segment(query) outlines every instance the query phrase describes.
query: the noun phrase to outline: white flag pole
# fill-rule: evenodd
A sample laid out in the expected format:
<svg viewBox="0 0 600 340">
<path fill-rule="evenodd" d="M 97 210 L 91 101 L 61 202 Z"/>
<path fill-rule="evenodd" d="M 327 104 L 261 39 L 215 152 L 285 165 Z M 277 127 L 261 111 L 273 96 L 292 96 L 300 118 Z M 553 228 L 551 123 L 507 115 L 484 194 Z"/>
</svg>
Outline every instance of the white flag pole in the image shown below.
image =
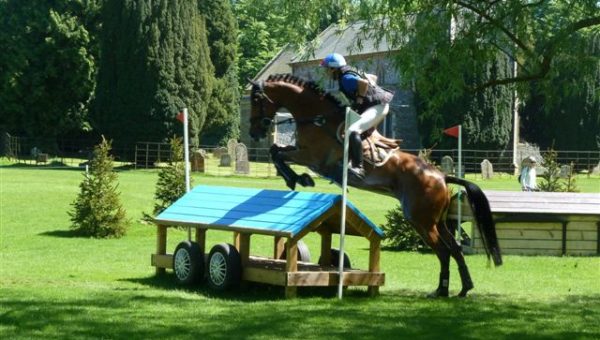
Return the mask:
<svg viewBox="0 0 600 340">
<path fill-rule="evenodd" d="M 342 207 L 341 212 L 340 235 L 339 258 L 338 262 L 339 266 L 338 298 L 342 300 L 343 292 L 343 281 L 344 259 L 344 244 L 346 221 L 347 190 L 348 169 L 349 137 L 348 128 L 351 124 L 350 113 L 350 108 L 347 106 L 345 117 L 345 132 L 343 148 L 343 166 L 342 189 Z"/>
<path fill-rule="evenodd" d="M 183 111 L 184 143 L 184 151 L 185 177 L 186 193 L 190 191 L 190 176 L 189 153 L 189 148 L 188 125 L 188 109 L 184 107 Z"/>
<path fill-rule="evenodd" d="M 186 193 L 190 191 L 190 175 L 189 152 L 189 147 L 188 124 L 188 109 L 184 107 L 183 112 L 183 116 L 184 138 L 184 155 L 185 177 L 185 183 Z M 188 240 L 191 241 L 191 228 L 189 225 L 187 229 L 188 235 Z"/>
<path fill-rule="evenodd" d="M 458 178 L 463 178 L 462 169 L 462 125 L 458 125 Z M 456 237 L 459 242 L 462 240 L 462 228 L 461 224 L 462 220 L 462 204 L 461 197 L 462 189 L 459 189 L 458 194 L 458 205 L 457 210 L 458 218 L 457 237 Z"/>
</svg>

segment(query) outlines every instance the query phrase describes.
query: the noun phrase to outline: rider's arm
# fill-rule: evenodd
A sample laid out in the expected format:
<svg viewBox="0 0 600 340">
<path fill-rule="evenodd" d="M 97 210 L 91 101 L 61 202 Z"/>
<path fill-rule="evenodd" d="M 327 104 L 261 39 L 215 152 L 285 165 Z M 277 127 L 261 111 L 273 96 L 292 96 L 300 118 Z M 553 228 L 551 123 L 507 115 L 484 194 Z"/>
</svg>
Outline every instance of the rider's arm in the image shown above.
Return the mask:
<svg viewBox="0 0 600 340">
<path fill-rule="evenodd" d="M 369 84 L 367 80 L 362 79 L 358 79 L 357 86 L 357 95 L 360 97 L 365 97 L 368 89 L 368 86 Z"/>
</svg>

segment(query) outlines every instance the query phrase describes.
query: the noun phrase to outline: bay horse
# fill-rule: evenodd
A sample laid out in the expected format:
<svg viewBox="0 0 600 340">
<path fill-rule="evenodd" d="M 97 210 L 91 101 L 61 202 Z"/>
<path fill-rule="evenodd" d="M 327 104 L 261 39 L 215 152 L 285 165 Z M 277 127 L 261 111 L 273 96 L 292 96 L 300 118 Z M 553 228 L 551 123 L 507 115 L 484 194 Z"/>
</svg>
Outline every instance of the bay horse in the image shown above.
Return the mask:
<svg viewBox="0 0 600 340">
<path fill-rule="evenodd" d="M 401 151 L 397 147 L 389 149 L 387 161 L 376 164 L 365 162 L 365 178 L 348 177 L 348 182 L 351 186 L 395 197 L 400 201 L 404 217 L 437 255 L 441 266 L 438 288 L 428 296 L 435 297 L 447 297 L 449 284 L 449 262 L 451 256 L 456 261 L 461 279 L 462 289 L 457 296 L 464 297 L 474 287 L 460 246 L 448 228 L 445 219 L 450 203 L 450 193 L 447 183 L 457 184 L 465 188 L 489 261 L 490 255 L 496 267 L 503 263 L 488 200 L 478 186 L 466 180 L 446 175 L 417 156 Z M 266 137 L 278 109 L 284 107 L 290 112 L 296 124 L 296 146 L 273 144 L 270 150 L 271 157 L 279 175 L 284 178 L 288 187 L 293 191 L 297 183 L 303 186 L 314 186 L 314 182 L 308 174 L 299 175 L 285 162 L 293 162 L 307 167 L 322 176 L 340 183 L 342 172 L 343 148 L 339 136 L 344 119 L 345 107 L 334 96 L 321 90 L 316 84 L 288 74 L 274 75 L 261 82 L 252 82 L 250 124 L 250 136 L 256 140 Z M 376 139 L 375 144 L 394 145 L 393 141 L 380 136 L 375 129 L 369 138 Z M 367 143 L 363 142 L 364 149 L 368 149 Z M 365 153 L 365 160 L 370 156 Z"/>
</svg>

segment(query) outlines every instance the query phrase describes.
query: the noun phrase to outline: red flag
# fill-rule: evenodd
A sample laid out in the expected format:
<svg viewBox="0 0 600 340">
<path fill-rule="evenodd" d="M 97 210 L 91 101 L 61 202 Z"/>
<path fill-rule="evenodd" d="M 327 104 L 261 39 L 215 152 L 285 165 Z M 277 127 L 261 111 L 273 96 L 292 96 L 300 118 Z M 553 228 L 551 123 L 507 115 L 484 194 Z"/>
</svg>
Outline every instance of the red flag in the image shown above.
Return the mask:
<svg viewBox="0 0 600 340">
<path fill-rule="evenodd" d="M 176 115 L 176 119 L 180 121 L 182 123 L 184 123 L 184 114 L 183 112 L 179 112 L 177 116 Z"/>
<path fill-rule="evenodd" d="M 459 125 L 458 125 L 451 127 L 444 130 L 443 131 L 444 134 L 457 138 L 459 137 Z"/>
</svg>

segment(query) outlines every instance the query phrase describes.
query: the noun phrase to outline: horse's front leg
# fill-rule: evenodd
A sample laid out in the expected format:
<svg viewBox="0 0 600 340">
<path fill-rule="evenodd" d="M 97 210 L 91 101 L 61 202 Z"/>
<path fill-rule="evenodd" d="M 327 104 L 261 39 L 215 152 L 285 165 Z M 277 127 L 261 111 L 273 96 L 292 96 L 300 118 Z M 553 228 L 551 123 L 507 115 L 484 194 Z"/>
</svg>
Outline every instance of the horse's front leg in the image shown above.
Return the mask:
<svg viewBox="0 0 600 340">
<path fill-rule="evenodd" d="M 282 176 L 286 182 L 286 184 L 291 190 L 295 190 L 295 185 L 298 183 L 303 186 L 314 186 L 315 184 L 311 177 L 306 173 L 299 175 L 284 162 L 289 161 L 295 161 L 298 150 L 298 148 L 294 146 L 283 146 L 275 144 L 270 147 L 270 152 L 274 165 L 278 172 L 278 174 Z"/>
</svg>

